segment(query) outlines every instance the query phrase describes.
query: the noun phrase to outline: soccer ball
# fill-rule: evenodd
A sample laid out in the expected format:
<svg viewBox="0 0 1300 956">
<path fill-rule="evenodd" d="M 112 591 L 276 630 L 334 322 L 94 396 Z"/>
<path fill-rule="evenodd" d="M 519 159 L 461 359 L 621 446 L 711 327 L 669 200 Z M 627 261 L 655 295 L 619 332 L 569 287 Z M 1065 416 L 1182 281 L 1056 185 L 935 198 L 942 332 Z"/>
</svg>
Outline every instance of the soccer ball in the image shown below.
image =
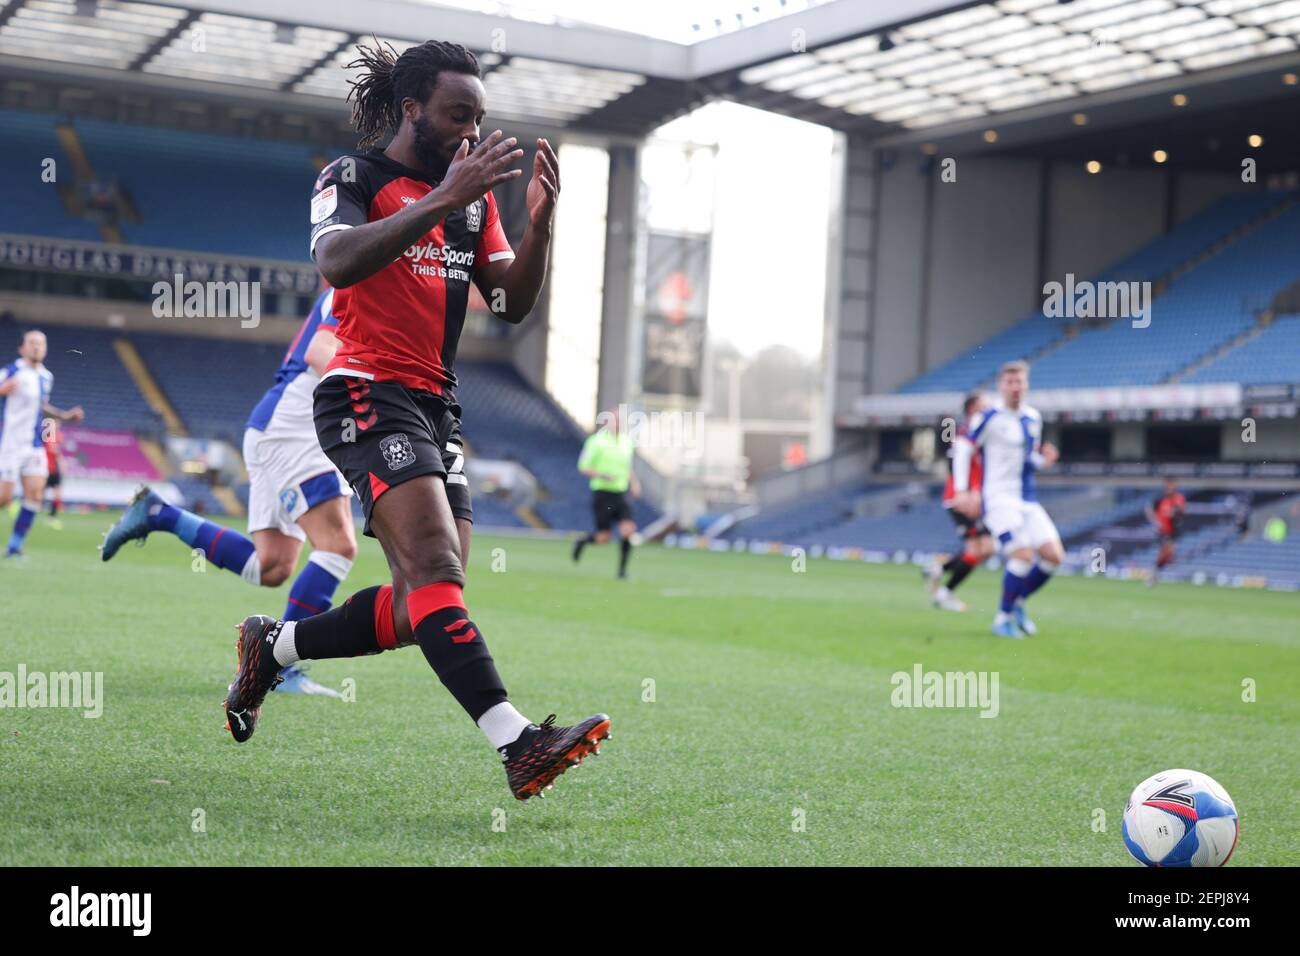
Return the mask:
<svg viewBox="0 0 1300 956">
<path fill-rule="evenodd" d="M 1208 867 L 1226 864 L 1236 845 L 1239 827 L 1237 811 L 1231 797 L 1212 777 L 1196 771 L 1175 768 L 1157 774 L 1140 783 L 1131 794 L 1123 815 L 1122 830 L 1125 845 L 1138 861 L 1148 866 Z"/>
</svg>

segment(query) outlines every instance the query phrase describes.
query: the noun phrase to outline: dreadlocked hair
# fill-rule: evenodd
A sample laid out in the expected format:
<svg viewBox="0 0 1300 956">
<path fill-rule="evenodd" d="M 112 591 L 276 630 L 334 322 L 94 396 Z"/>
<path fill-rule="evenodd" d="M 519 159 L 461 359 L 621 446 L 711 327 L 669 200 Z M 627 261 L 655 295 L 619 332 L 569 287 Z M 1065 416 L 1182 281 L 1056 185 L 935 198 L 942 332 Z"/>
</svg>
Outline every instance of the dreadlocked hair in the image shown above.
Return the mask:
<svg viewBox="0 0 1300 956">
<path fill-rule="evenodd" d="M 364 71 L 360 77 L 350 81 L 348 100 L 352 105 L 352 122 L 361 136 L 357 148 L 370 147 L 401 124 L 401 102 L 409 97 L 423 104 L 433 90 L 438 74 L 443 70 L 482 77 L 477 57 L 466 48 L 456 43 L 430 40 L 406 50 L 399 56 L 391 45 L 374 38 L 374 46 L 357 45 L 358 58 L 347 64 L 347 69 L 360 69 Z"/>
</svg>

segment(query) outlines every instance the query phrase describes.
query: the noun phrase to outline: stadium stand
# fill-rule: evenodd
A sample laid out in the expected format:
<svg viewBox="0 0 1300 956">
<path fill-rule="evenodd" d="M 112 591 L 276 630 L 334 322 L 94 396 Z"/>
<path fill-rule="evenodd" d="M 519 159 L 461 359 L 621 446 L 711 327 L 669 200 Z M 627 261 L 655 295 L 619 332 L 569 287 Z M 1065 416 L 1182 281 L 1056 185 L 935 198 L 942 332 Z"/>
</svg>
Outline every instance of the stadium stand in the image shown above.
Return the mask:
<svg viewBox="0 0 1300 956">
<path fill-rule="evenodd" d="M 239 449 L 248 414 L 265 389 L 270 387 L 284 355 L 284 345 L 155 333 L 132 333 L 130 337 L 156 380 L 192 434 L 226 440 Z"/>
<path fill-rule="evenodd" d="M 93 428 L 132 431 L 156 437 L 162 430 L 162 421 L 144 399 L 114 351 L 113 342 L 119 335 L 108 330 L 56 325 L 45 326 L 49 347 L 45 364 L 56 377 L 52 401 L 59 407 L 83 406 L 87 415 L 86 425 Z"/>
<path fill-rule="evenodd" d="M 190 475 L 177 474 L 171 478 L 172 482 L 184 496 L 187 508 L 198 513 L 218 515 L 226 514 L 226 510 L 218 498 L 214 495 L 208 482 L 203 479 Z M 247 501 L 246 493 L 242 500 L 246 507 Z"/>
<path fill-rule="evenodd" d="M 792 504 L 767 510 L 730 527 L 721 537 L 729 539 L 743 539 L 766 540 L 796 543 L 813 541 L 823 531 L 835 528 L 852 518 L 863 499 L 883 488 L 865 483 L 856 483 L 846 487 L 829 490 L 803 498 Z"/>
<path fill-rule="evenodd" d="M 1196 384 L 1205 383 L 1236 382 L 1245 385 L 1291 383 L 1300 378 L 1300 315 L 1289 315 L 1275 318 L 1271 324 L 1261 327 L 1254 336 L 1201 368 L 1181 378 L 1181 382 Z"/>
<path fill-rule="evenodd" d="M 1084 332 L 1035 363 L 1032 375 L 1036 388 L 1147 385 L 1168 381 L 1175 373 L 1249 329 L 1256 321 L 1256 312 L 1267 306 L 1273 294 L 1295 280 L 1300 258 L 1300 206 L 1293 206 L 1219 252 L 1173 283 L 1169 290 L 1154 301 L 1151 327 L 1142 330 L 1143 348 L 1134 349 L 1131 322 L 1121 318 L 1105 328 Z"/>
<path fill-rule="evenodd" d="M 0 150 L 0 182 L 9 184 L 10 189 L 21 190 L 22 202 L 6 202 L 2 232 L 34 235 L 65 239 L 96 240 L 101 238 L 97 227 L 89 220 L 68 215 L 60 198 L 60 190 L 67 188 L 72 178 L 71 165 L 58 140 L 55 116 L 0 109 L 0 125 L 4 130 L 4 148 Z M 41 171 L 32 167 L 29 157 L 35 155 L 55 160 L 56 181 L 44 184 L 35 178 Z"/>
<path fill-rule="evenodd" d="M 1292 535 L 1283 541 L 1275 542 L 1256 536 L 1241 540 L 1230 538 L 1213 548 L 1179 561 L 1173 569 L 1177 577 L 1191 577 L 1197 574 L 1205 574 L 1209 579 L 1228 578 L 1265 579 L 1270 586 L 1300 589 L 1300 536 Z"/>
<path fill-rule="evenodd" d="M 126 189 L 141 221 L 120 223 L 127 242 L 151 246 L 290 260 L 307 260 L 307 199 L 316 168 L 313 147 L 151 127 L 78 119 L 74 125 L 97 179 L 118 181 Z"/>
<path fill-rule="evenodd" d="M 1033 380 L 1035 388 L 1157 383 L 1250 327 L 1254 320 L 1250 307 L 1264 308 L 1267 294 L 1294 280 L 1297 210 L 1293 208 L 1251 230 L 1247 228 L 1292 199 L 1291 193 L 1265 192 L 1224 198 L 1172 231 L 1094 277 L 1094 281 L 1157 281 L 1191 265 L 1191 270 L 1176 277 L 1165 295 L 1156 298 L 1154 308 L 1160 321 L 1151 325 L 1151 345 L 1136 352 L 1122 334 L 1128 323 L 1117 322 L 1106 328 L 1080 330 L 1071 339 L 1067 320 L 1046 317 L 1039 311 L 900 388 L 901 393 L 967 391 L 988 383 L 1001 363 L 1013 358 L 1029 358 L 1034 361 Z M 1226 239 L 1241 236 L 1214 255 L 1200 259 Z"/>
<path fill-rule="evenodd" d="M 940 506 L 940 488 L 931 488 L 902 502 L 898 509 L 886 514 L 869 513 L 871 500 L 885 495 L 895 486 L 879 484 L 862 484 L 827 491 L 788 507 L 769 510 L 729 528 L 723 538 L 779 541 L 800 546 L 851 547 L 888 552 L 940 552 L 952 550 L 956 542 L 953 522 Z M 1083 486 L 1062 485 L 1040 488 L 1039 499 L 1062 517 L 1060 528 L 1064 540 L 1098 526 L 1140 513 L 1148 494 L 1137 489 L 1108 489 L 1104 494 Z"/>
</svg>

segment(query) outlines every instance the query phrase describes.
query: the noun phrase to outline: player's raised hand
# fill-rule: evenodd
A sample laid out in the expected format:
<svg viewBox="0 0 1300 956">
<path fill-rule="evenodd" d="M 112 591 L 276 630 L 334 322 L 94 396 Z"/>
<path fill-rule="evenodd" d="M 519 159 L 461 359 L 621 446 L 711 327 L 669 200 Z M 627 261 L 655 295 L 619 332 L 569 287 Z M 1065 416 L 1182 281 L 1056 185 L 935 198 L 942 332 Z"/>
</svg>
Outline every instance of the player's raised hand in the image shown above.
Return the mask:
<svg viewBox="0 0 1300 956">
<path fill-rule="evenodd" d="M 549 228 L 552 222 L 554 210 L 560 190 L 559 165 L 558 158 L 552 147 L 546 139 L 540 137 L 537 141 L 538 148 L 534 158 L 532 177 L 527 188 L 526 201 L 531 224 L 537 227 Z"/>
<path fill-rule="evenodd" d="M 523 170 L 509 168 L 524 155 L 522 149 L 515 148 L 518 141 L 514 137 L 504 138 L 501 130 L 492 133 L 471 152 L 468 140 L 464 140 L 449 165 L 443 181 L 430 195 L 435 194 L 453 208 L 462 208 L 475 202 L 495 186 L 522 175 Z"/>
</svg>

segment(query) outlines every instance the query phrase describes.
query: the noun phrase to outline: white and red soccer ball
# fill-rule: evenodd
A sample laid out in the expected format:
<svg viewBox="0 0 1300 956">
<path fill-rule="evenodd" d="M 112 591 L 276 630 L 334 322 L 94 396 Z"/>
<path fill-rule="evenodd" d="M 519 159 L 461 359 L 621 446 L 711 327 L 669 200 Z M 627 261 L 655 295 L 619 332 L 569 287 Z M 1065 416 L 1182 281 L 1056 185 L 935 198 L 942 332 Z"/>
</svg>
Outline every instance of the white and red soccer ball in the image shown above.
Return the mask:
<svg viewBox="0 0 1300 956">
<path fill-rule="evenodd" d="M 1231 797 L 1212 777 L 1196 771 L 1176 769 L 1158 773 L 1139 784 L 1132 793 L 1124 812 L 1122 827 L 1124 842 L 1137 861 L 1149 866 L 1213 867 L 1225 864 L 1236 846 L 1239 830 L 1238 814 Z"/>
</svg>

